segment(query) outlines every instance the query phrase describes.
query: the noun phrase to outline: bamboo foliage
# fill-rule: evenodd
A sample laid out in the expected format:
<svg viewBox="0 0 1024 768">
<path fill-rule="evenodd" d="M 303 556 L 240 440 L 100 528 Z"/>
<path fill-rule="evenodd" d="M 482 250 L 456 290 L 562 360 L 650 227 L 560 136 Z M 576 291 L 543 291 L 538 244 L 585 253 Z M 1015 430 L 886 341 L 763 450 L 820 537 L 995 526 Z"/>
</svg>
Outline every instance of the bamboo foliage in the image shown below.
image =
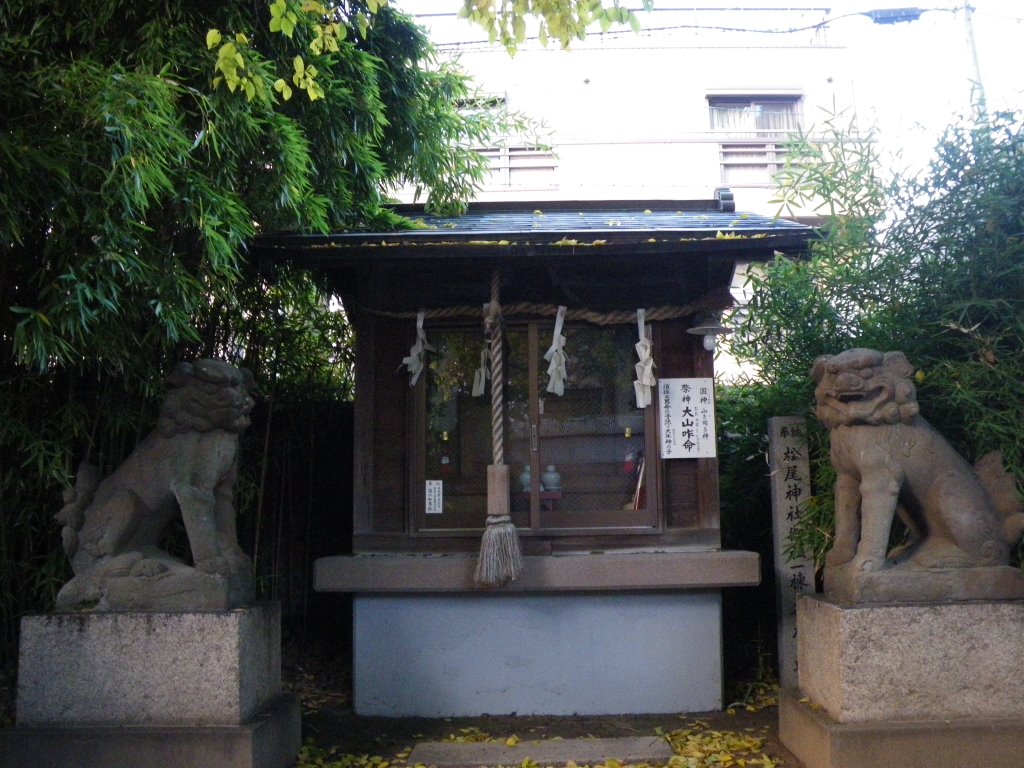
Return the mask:
<svg viewBox="0 0 1024 768">
<path fill-rule="evenodd" d="M 279 409 L 316 399 L 343 400 L 351 396 L 351 329 L 326 287 L 305 274 L 261 274 L 247 258 L 246 244 L 254 234 L 271 231 L 322 231 L 364 225 L 394 227 L 406 224 L 383 209 L 384 190 L 408 182 L 427 189 L 433 210 L 454 211 L 484 177 L 487 162 L 470 150 L 525 127 L 526 121 L 497 109 L 462 113 L 458 106 L 472 96 L 472 84 L 463 72 L 436 64 L 431 44 L 409 18 L 377 2 L 305 4 L 286 34 L 269 24 L 294 4 L 278 1 L 208 3 L 203 0 L 97 0 L 87 3 L 16 0 L 0 4 L 0 666 L 12 661 L 18 615 L 47 607 L 67 573 L 53 516 L 80 461 L 89 460 L 109 472 L 152 426 L 163 388 L 163 373 L 178 359 L 213 355 L 252 369 L 266 416 L 245 438 L 250 469 L 240 490 L 242 525 L 267 568 L 274 568 L 275 517 L 282 509 L 265 501 L 277 474 L 259 464 L 271 461 L 249 444 L 278 446 Z M 208 46 L 210 29 L 229 31 L 244 60 L 252 92 L 214 82 L 222 46 Z M 297 55 L 323 95 L 285 99 L 274 83 L 292 72 Z"/>
<path fill-rule="evenodd" d="M 798 262 L 781 257 L 751 282 L 753 297 L 730 344 L 735 355 L 760 366 L 758 379 L 725 396 L 732 400 L 723 410 L 734 415 L 738 465 L 724 461 L 723 498 L 727 499 L 733 468 L 744 500 L 748 499 L 749 460 L 764 451 L 757 437 L 768 416 L 788 414 L 806 415 L 813 424 L 813 384 L 808 373 L 816 356 L 858 346 L 903 351 L 914 366 L 923 415 L 971 462 L 991 450 L 1002 450 L 1009 470 L 1024 479 L 1024 391 L 1019 384 L 1024 377 L 1024 117 L 1016 113 L 987 114 L 981 111 L 952 123 L 938 143 L 930 166 L 917 174 L 900 174 L 883 184 L 872 138 L 837 117 L 829 121 L 823 142 L 799 139 L 790 147 L 787 171 L 782 177 L 781 204 L 816 200 L 825 222 L 821 239 L 813 245 L 809 259 Z M 793 554 L 809 554 L 822 562 L 832 540 L 834 474 L 827 458 L 828 437 L 821 431 L 811 431 L 811 458 L 816 490 L 789 544 Z M 762 514 L 769 520 L 766 478 Z"/>
</svg>

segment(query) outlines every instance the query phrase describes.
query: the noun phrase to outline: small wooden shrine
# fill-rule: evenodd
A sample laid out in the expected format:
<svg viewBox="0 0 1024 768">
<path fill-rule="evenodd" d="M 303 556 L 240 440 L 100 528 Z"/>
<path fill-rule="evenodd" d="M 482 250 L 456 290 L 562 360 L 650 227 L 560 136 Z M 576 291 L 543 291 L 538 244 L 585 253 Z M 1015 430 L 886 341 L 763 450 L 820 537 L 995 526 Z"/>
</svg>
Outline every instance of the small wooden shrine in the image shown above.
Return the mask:
<svg viewBox="0 0 1024 768">
<path fill-rule="evenodd" d="M 736 213 L 727 189 L 713 200 L 475 205 L 462 217 L 436 218 L 402 207 L 418 228 L 391 232 L 349 232 L 324 236 L 261 236 L 253 246 L 258 259 L 322 271 L 330 277 L 354 326 L 357 346 L 354 446 L 353 551 L 317 561 L 315 589 L 354 593 L 354 705 L 360 714 L 445 716 L 490 713 L 548 714 L 695 711 L 721 707 L 721 588 L 757 584 L 760 570 L 756 553 L 720 551 L 712 349 L 737 265 L 805 251 L 813 230 L 789 221 Z M 485 526 L 496 521 L 516 531 L 523 564 L 511 583 L 481 587 L 476 563 Z M 344 514 L 348 499 L 323 514 Z"/>
</svg>

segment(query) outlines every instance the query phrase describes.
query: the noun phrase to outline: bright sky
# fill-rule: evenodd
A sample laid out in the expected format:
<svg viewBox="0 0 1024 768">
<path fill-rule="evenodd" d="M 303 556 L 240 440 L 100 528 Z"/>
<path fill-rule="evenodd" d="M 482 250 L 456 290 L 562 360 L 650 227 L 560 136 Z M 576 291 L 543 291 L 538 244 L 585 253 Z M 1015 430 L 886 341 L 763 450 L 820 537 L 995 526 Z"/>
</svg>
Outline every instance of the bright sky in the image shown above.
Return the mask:
<svg viewBox="0 0 1024 768">
<path fill-rule="evenodd" d="M 694 44 L 699 36 L 715 35 L 720 44 L 738 46 L 737 58 L 746 53 L 756 67 L 756 47 L 777 44 L 787 36 L 765 31 L 750 32 L 697 29 L 693 26 L 721 26 L 755 30 L 777 30 L 798 25 L 812 28 L 792 33 L 789 38 L 801 42 L 822 34 L 830 45 L 845 46 L 856 68 L 857 109 L 861 124 L 878 124 L 883 145 L 902 151 L 902 156 L 891 161 L 903 167 L 920 167 L 926 162 L 936 134 L 955 116 L 969 109 L 973 81 L 980 76 L 990 109 L 1024 106 L 1024 69 L 1019 62 L 1024 29 L 1024 4 L 1016 0 L 972 0 L 969 25 L 962 0 L 935 0 L 917 5 L 922 12 L 916 20 L 887 24 L 875 23 L 863 12 L 905 7 L 891 0 L 814 2 L 807 0 L 709 0 L 693 5 L 675 0 L 655 0 L 655 13 L 639 13 L 645 31 L 638 36 L 628 32 L 603 37 L 595 32 L 584 45 L 610 45 L 652 49 Z M 457 50 L 486 37 L 474 24 L 454 18 L 461 0 L 393 0 L 431 30 L 432 39 L 445 50 Z"/>
</svg>

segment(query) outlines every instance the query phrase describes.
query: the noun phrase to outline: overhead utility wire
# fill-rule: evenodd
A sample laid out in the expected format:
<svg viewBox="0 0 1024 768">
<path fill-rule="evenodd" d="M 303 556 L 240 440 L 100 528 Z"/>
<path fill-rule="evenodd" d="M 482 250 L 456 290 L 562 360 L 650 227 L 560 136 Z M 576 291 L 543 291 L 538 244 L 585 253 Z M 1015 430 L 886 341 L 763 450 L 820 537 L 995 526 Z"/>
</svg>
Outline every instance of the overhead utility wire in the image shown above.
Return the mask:
<svg viewBox="0 0 1024 768">
<path fill-rule="evenodd" d="M 720 12 L 724 11 L 735 12 L 814 12 L 818 11 L 827 12 L 832 10 L 831 6 L 805 7 L 782 6 L 776 7 L 738 7 L 726 8 L 710 6 L 706 7 L 692 6 L 659 6 L 653 9 L 656 12 Z M 433 12 L 411 13 L 414 18 L 434 18 L 457 17 L 459 12 L 447 11 L 435 11 Z M 628 7 L 627 10 L 636 12 L 646 10 L 642 7 Z"/>
<path fill-rule="evenodd" d="M 714 25 L 688 24 L 670 25 L 658 27 L 641 28 L 639 34 L 644 35 L 650 33 L 688 29 L 761 34 L 790 34 L 798 32 L 819 29 L 839 20 L 851 17 L 869 15 L 865 12 L 850 12 L 828 18 L 814 24 L 783 29 L 761 29 Z M 489 44 L 490 40 L 465 41 L 434 44 L 437 49 L 484 44 Z M 626 34 L 636 34 L 630 29 L 589 32 L 588 37 L 605 37 Z M 938 11 L 955 13 L 962 9 L 956 8 L 914 8 L 915 11 L 925 12 Z M 528 36 L 524 40 L 539 40 L 539 36 Z"/>
</svg>

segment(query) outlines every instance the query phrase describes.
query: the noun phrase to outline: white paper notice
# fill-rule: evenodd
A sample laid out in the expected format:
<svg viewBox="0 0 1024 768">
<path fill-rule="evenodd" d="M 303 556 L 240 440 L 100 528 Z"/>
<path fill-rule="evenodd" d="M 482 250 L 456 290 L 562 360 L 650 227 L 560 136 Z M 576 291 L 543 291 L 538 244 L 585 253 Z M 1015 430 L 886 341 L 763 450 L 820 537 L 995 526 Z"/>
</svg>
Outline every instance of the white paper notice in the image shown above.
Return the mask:
<svg viewBox="0 0 1024 768">
<path fill-rule="evenodd" d="M 425 514 L 443 514 L 443 480 L 425 480 Z"/>
<path fill-rule="evenodd" d="M 658 395 L 660 412 L 659 425 L 661 440 L 661 458 L 666 459 L 689 458 L 711 458 L 717 456 L 714 401 L 714 383 L 712 378 L 666 378 L 658 380 Z"/>
</svg>

